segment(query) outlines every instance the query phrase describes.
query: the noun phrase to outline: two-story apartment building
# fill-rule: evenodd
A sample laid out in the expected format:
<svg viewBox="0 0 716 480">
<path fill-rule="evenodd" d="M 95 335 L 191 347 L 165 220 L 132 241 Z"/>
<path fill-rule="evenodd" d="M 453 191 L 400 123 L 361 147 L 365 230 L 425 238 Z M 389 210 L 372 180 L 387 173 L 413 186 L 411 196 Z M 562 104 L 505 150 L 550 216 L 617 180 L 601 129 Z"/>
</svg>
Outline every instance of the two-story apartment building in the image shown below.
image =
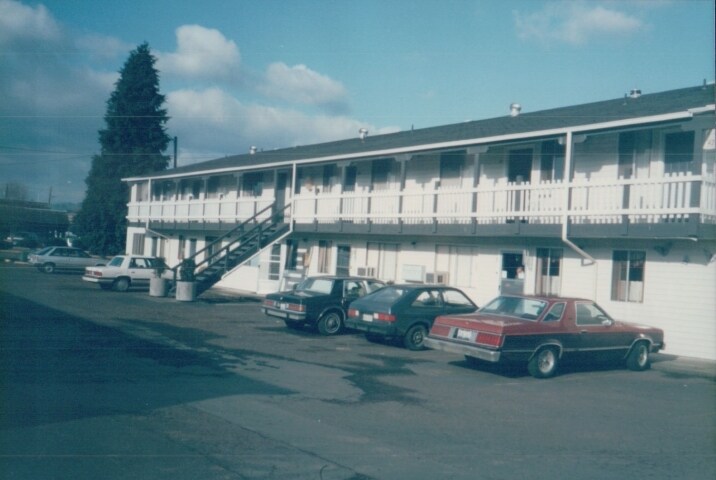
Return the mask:
<svg viewBox="0 0 716 480">
<path fill-rule="evenodd" d="M 246 241 L 234 239 L 251 225 L 284 226 L 236 263 L 224 261 L 221 286 L 260 293 L 278 290 L 290 274 L 360 274 L 397 282 L 435 282 L 457 286 L 481 304 L 503 291 L 593 298 L 618 318 L 653 325 L 665 329 L 668 353 L 716 360 L 716 208 L 714 84 L 695 87 L 644 95 L 637 91 L 613 100 L 526 113 L 513 104 L 509 116 L 374 136 L 363 130 L 354 138 L 336 142 L 246 153 L 125 180 L 131 185 L 127 250 L 164 256 L 171 265 L 196 254 L 197 263 L 216 264 Z M 250 219 L 235 232 L 226 233 Z"/>
</svg>

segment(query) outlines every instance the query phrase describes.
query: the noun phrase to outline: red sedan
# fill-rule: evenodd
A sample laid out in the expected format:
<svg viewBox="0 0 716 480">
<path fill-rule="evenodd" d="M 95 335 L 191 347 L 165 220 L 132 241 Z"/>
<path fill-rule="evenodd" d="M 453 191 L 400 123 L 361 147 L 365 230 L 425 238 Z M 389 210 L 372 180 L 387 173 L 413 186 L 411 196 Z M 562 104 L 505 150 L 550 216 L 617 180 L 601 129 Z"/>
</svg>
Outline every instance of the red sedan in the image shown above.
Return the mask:
<svg viewBox="0 0 716 480">
<path fill-rule="evenodd" d="M 531 375 L 540 378 L 550 377 L 555 374 L 561 361 L 570 357 L 580 362 L 621 358 L 631 370 L 644 370 L 650 367 L 649 354 L 664 348 L 664 334 L 661 329 L 617 321 L 613 319 L 592 300 L 553 297 L 547 298 L 532 296 L 499 296 L 474 314 L 441 316 L 436 319 L 424 343 L 426 347 L 464 355 L 468 361 L 481 360 L 491 362 L 526 362 Z"/>
</svg>

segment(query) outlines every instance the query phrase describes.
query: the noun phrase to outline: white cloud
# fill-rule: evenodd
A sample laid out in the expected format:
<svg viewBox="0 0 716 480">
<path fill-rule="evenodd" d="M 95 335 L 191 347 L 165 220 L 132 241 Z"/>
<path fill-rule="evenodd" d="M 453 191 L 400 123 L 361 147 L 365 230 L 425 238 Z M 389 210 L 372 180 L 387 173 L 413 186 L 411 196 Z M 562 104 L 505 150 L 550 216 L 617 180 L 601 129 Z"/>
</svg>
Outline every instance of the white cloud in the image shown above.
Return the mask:
<svg viewBox="0 0 716 480">
<path fill-rule="evenodd" d="M 318 115 L 309 115 L 299 111 L 258 104 L 244 104 L 220 88 L 211 88 L 201 91 L 188 89 L 171 92 L 167 96 L 168 109 L 171 115 L 170 128 L 179 138 L 182 153 L 181 164 L 245 152 L 253 145 L 266 150 L 356 137 L 360 128 L 368 128 L 373 134 L 386 133 L 399 130 L 392 127 L 381 129 L 344 116 Z"/>
<path fill-rule="evenodd" d="M 35 8 L 30 7 L 13 0 L 0 0 L 0 44 L 4 44 L 10 40 L 31 40 L 35 39 L 46 40 L 56 39 L 60 37 L 61 31 L 58 25 L 47 10 L 43 5 L 39 5 Z"/>
<path fill-rule="evenodd" d="M 270 65 L 267 69 L 265 77 L 265 83 L 258 89 L 268 97 L 276 98 L 294 103 L 315 106 L 325 106 L 338 111 L 345 109 L 346 89 L 342 84 L 303 65 L 296 65 L 291 67 L 281 62 L 277 62 Z"/>
<path fill-rule="evenodd" d="M 163 72 L 189 77 L 207 78 L 212 77 L 226 77 L 236 72 L 240 63 L 240 52 L 235 42 L 229 40 L 218 30 L 206 28 L 199 25 L 185 25 L 176 29 L 177 49 L 175 53 L 158 53 L 158 69 Z"/>
<path fill-rule="evenodd" d="M 610 8 L 600 5 L 590 5 L 583 2 L 548 2 L 542 10 L 532 13 L 513 12 L 519 37 L 527 40 L 534 39 L 544 42 L 558 41 L 576 45 L 584 44 L 589 40 L 596 37 L 619 34 L 626 35 L 633 33 L 645 27 L 644 23 L 639 19 L 616 9 L 617 4 L 610 4 Z"/>
</svg>

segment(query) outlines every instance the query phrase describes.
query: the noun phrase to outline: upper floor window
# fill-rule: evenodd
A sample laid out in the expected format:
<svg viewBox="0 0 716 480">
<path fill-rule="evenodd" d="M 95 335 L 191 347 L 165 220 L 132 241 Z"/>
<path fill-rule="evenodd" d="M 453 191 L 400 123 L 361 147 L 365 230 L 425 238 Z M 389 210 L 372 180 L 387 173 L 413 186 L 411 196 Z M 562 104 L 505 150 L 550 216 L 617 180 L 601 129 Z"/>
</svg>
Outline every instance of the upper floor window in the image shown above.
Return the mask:
<svg viewBox="0 0 716 480">
<path fill-rule="evenodd" d="M 446 152 L 441 154 L 440 159 L 440 184 L 441 188 L 460 188 L 462 181 L 462 177 L 465 161 L 465 152 Z"/>
<path fill-rule="evenodd" d="M 357 179 L 357 167 L 353 165 L 345 167 L 345 176 L 343 190 L 345 192 L 354 192 L 355 190 Z"/>
<path fill-rule="evenodd" d="M 242 187 L 241 191 L 242 197 L 259 197 L 263 195 L 264 181 L 264 172 L 250 172 L 244 174 L 242 178 Z"/>
<path fill-rule="evenodd" d="M 207 186 L 208 188 L 208 198 L 222 198 L 230 193 L 235 187 L 236 181 L 234 175 L 224 175 L 209 178 Z"/>
<path fill-rule="evenodd" d="M 373 190 L 385 190 L 389 188 L 389 183 L 391 179 L 391 174 L 393 174 L 397 164 L 393 158 L 376 159 L 372 163 L 372 184 Z"/>
<path fill-rule="evenodd" d="M 633 250 L 614 250 L 613 255 L 612 288 L 612 300 L 618 301 L 639 302 L 643 302 L 643 295 L 645 276 L 645 266 L 646 252 Z"/>
<path fill-rule="evenodd" d="M 556 140 L 550 140 L 542 143 L 540 163 L 540 181 L 562 181 L 564 173 L 565 147 Z"/>
<path fill-rule="evenodd" d="M 694 131 L 688 131 L 686 132 L 680 132 L 668 133 L 664 135 L 664 169 L 665 173 L 688 173 L 693 172 L 694 164 Z"/>
</svg>

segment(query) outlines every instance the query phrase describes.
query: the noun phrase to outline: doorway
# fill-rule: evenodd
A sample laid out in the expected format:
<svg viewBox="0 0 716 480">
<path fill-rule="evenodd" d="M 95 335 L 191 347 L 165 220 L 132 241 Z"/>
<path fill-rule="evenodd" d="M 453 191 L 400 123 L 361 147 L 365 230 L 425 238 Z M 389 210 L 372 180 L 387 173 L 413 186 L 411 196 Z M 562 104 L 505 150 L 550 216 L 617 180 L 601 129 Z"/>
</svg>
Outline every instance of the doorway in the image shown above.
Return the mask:
<svg viewBox="0 0 716 480">
<path fill-rule="evenodd" d="M 506 295 L 522 295 L 524 292 L 524 280 L 525 276 L 524 269 L 524 257 L 522 252 L 502 252 L 502 263 L 501 276 L 500 293 Z"/>
</svg>

